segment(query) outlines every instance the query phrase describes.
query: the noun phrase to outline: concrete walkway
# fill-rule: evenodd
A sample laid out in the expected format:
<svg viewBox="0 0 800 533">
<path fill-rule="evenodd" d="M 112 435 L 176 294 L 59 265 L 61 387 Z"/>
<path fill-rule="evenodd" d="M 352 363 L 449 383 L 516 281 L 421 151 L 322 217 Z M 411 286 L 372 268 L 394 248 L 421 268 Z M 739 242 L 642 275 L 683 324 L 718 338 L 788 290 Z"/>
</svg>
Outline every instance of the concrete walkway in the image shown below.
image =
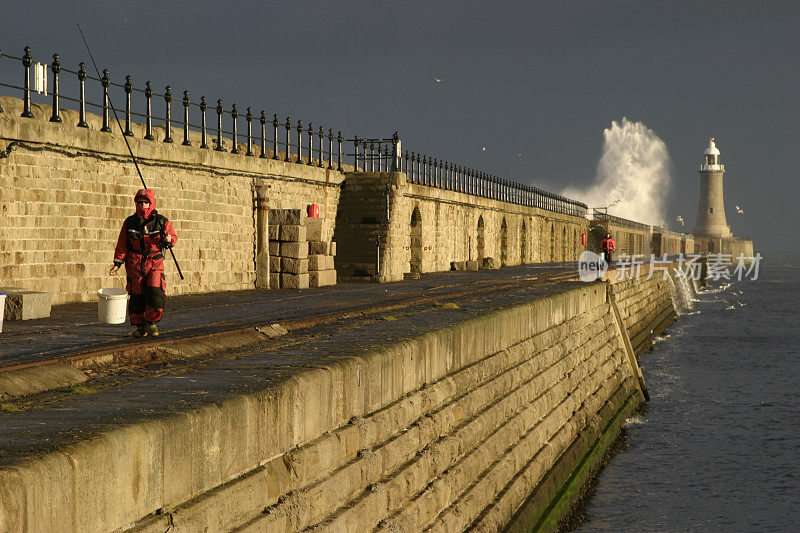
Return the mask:
<svg viewBox="0 0 800 533">
<path fill-rule="evenodd" d="M 534 283 L 551 279 L 577 278 L 577 267 L 572 262 L 560 264 L 540 264 L 509 267 L 491 271 L 459 272 L 445 272 L 426 274 L 419 279 L 388 284 L 346 283 L 328 287 L 299 290 L 253 290 L 168 297 L 164 318 L 159 325 L 161 333 L 158 340 L 169 340 L 216 333 L 240 328 L 266 325 L 323 314 L 399 303 L 421 297 L 445 297 L 468 290 L 485 290 L 494 284 L 530 280 Z M 133 328 L 129 324 L 109 325 L 98 322 L 96 302 L 54 306 L 50 318 L 35 320 L 5 322 L 0 338 L 0 367 L 57 358 L 88 351 L 130 345 L 143 341 L 129 337 Z"/>
</svg>

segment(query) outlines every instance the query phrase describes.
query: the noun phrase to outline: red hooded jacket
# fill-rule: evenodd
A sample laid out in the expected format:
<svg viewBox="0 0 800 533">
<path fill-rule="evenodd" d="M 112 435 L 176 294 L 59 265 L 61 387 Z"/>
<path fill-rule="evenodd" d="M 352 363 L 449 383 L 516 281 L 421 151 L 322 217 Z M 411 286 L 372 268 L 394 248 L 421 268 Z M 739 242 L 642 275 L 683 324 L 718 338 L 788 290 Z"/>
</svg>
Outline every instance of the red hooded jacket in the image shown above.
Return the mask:
<svg viewBox="0 0 800 533">
<path fill-rule="evenodd" d="M 177 235 L 170 221 L 155 210 L 155 199 L 153 191 L 148 189 L 140 189 L 135 196 L 135 200 L 140 198 L 149 200 L 150 205 L 146 209 L 136 204 L 136 214 L 129 216 L 125 221 L 119 235 L 114 256 L 114 264 L 118 265 L 124 262 L 128 276 L 131 280 L 135 289 L 139 289 L 139 285 L 142 277 L 148 277 L 149 272 L 163 272 L 163 259 L 162 248 L 169 246 L 174 246 L 177 241 Z M 169 245 L 164 238 L 167 233 L 172 237 Z M 156 281 L 158 276 L 152 276 Z"/>
</svg>

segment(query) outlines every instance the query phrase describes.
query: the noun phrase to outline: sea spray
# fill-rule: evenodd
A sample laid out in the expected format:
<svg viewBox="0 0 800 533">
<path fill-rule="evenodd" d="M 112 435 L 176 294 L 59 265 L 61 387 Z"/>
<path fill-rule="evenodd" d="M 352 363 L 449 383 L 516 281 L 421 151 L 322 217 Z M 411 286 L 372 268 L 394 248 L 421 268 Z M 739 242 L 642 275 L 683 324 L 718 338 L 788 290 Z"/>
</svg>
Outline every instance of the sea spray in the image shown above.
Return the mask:
<svg viewBox="0 0 800 533">
<path fill-rule="evenodd" d="M 672 185 L 671 164 L 666 144 L 650 129 L 641 122 L 633 122 L 624 117 L 621 122 L 613 121 L 610 127 L 604 130 L 604 143 L 603 152 L 598 164 L 595 184 L 586 189 L 568 188 L 562 194 L 568 197 L 578 199 L 593 207 L 613 206 L 608 210 L 610 214 L 644 223 L 666 226 L 666 199 Z"/>
</svg>

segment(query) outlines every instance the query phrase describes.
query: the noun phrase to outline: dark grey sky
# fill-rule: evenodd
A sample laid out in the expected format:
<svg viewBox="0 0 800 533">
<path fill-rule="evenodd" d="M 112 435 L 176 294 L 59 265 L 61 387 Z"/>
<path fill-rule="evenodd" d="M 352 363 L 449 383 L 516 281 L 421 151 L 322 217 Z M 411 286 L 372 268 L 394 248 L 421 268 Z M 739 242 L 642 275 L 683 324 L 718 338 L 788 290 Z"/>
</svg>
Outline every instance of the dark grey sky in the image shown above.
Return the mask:
<svg viewBox="0 0 800 533">
<path fill-rule="evenodd" d="M 672 159 L 675 187 L 668 204 L 669 219 L 682 214 L 690 230 L 696 217 L 699 180 L 696 170 L 709 136 L 715 136 L 727 169 L 725 187 L 728 220 L 736 234 L 753 236 L 758 250 L 796 249 L 794 230 L 798 225 L 798 96 L 800 92 L 800 2 L 573 2 L 380 1 L 180 2 L 62 2 L 18 2 L 7 5 L 0 21 L 0 47 L 16 55 L 29 43 L 37 60 L 49 62 L 52 52 L 59 52 L 65 65 L 74 68 L 80 60 L 89 61 L 75 24 L 81 23 L 101 69 L 106 65 L 117 82 L 130 73 L 138 87 L 149 78 L 159 90 L 170 83 L 177 94 L 188 88 L 193 96 L 225 101 L 342 130 L 346 136 L 389 136 L 397 129 L 407 147 L 508 178 L 558 191 L 567 186 L 589 185 L 594 179 L 605 128 L 624 117 L 644 123 L 666 142 Z M 736 215 L 737 203 L 746 213 Z"/>
</svg>

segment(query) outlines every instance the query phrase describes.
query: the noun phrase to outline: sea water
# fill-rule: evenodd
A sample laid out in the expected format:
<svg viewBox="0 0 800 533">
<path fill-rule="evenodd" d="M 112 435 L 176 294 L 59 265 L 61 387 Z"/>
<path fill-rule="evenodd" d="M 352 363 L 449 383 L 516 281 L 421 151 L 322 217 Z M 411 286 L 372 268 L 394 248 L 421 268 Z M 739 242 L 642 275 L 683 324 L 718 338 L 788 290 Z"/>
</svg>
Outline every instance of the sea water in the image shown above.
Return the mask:
<svg viewBox="0 0 800 533">
<path fill-rule="evenodd" d="M 765 255 L 757 280 L 721 280 L 696 295 L 692 310 L 685 310 L 640 360 L 651 398 L 644 412 L 627 420 L 616 455 L 605 465 L 583 511 L 583 523 L 573 531 L 681 532 L 686 531 L 800 531 L 800 255 Z"/>
</svg>

